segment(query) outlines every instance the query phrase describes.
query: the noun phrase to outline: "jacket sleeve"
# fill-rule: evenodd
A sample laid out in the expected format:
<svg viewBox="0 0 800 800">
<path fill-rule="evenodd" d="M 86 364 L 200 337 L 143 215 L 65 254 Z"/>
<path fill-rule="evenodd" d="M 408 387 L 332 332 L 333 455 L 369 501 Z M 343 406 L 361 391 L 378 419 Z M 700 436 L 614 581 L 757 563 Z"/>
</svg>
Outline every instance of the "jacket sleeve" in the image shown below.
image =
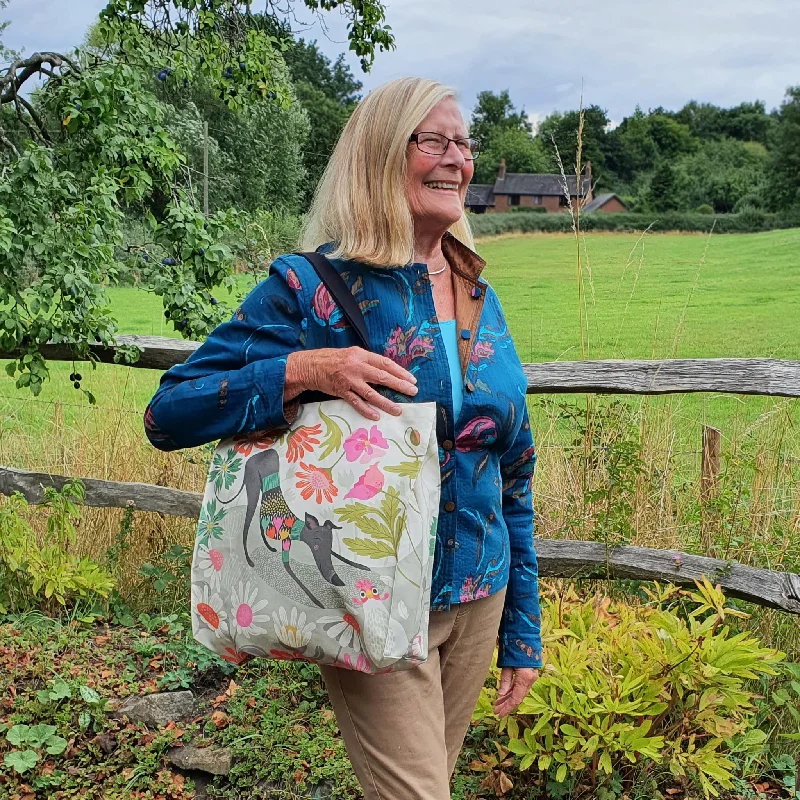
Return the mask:
<svg viewBox="0 0 800 800">
<path fill-rule="evenodd" d="M 271 265 L 269 276 L 252 290 L 228 322 L 220 324 L 185 362 L 172 367 L 162 376 L 159 387 L 143 414 L 146 436 L 156 448 L 166 451 L 195 446 L 243 433 L 286 427 L 292 420 L 297 405 L 283 403 L 286 357 L 290 352 L 302 349 L 305 338 L 306 320 L 299 292 L 287 284 L 286 265 L 279 259 Z"/>
<path fill-rule="evenodd" d="M 510 539 L 510 574 L 499 635 L 498 667 L 538 668 L 542 665 L 537 561 L 533 541 L 533 516 L 531 488 L 536 457 L 526 406 L 520 428 L 512 446 L 501 459 L 500 466 L 503 483 L 502 511 Z"/>
</svg>

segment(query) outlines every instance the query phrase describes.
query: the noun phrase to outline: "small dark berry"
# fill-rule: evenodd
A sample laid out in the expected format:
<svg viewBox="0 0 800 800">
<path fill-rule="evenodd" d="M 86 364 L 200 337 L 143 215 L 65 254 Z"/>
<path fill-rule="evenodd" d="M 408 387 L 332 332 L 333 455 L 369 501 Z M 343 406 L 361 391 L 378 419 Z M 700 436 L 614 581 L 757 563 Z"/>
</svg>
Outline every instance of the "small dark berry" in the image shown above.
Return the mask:
<svg viewBox="0 0 800 800">
<path fill-rule="evenodd" d="M 241 61 L 240 60 L 239 65 L 240 70 L 244 71 L 246 69 L 246 65 L 245 62 Z"/>
<path fill-rule="evenodd" d="M 75 389 L 80 389 L 80 382 L 76 380 L 77 381 L 74 381 L 73 385 Z"/>
<path fill-rule="evenodd" d="M 203 227 L 205 229 L 207 229 L 208 225 L 208 223 L 206 222 L 204 222 Z"/>
<path fill-rule="evenodd" d="M 69 379 L 71 382 L 76 380 L 76 376 L 74 372 L 69 375 Z"/>
<path fill-rule="evenodd" d="M 167 310 L 164 312 L 164 316 L 168 321 L 170 318 L 170 314 L 169 310 Z"/>
<path fill-rule="evenodd" d="M 200 247 L 197 251 L 200 256 L 203 256 L 205 251 L 204 252 L 204 248 Z"/>
<path fill-rule="evenodd" d="M 176 265 L 176 262 L 174 258 L 170 257 L 165 257 L 167 258 L 162 259 L 162 264 L 166 266 L 172 266 Z"/>
<path fill-rule="evenodd" d="M 216 298 L 212 297 L 210 300 L 210 304 L 213 306 L 218 304 L 218 300 Z"/>
<path fill-rule="evenodd" d="M 76 373 L 75 378 L 76 381 L 81 381 L 82 379 L 82 377 L 80 373 Z"/>
</svg>

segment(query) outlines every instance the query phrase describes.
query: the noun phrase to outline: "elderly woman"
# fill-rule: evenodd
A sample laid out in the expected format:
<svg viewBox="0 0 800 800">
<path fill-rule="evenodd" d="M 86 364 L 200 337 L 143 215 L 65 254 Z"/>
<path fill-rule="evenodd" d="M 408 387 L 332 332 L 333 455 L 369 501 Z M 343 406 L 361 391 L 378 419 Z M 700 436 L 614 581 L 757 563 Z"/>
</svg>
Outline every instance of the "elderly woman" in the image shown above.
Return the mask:
<svg viewBox="0 0 800 800">
<path fill-rule="evenodd" d="M 502 672 L 495 712 L 509 714 L 527 694 L 541 664 L 537 570 L 532 531 L 531 482 L 535 458 L 525 399 L 526 382 L 496 295 L 481 275 L 485 262 L 475 254 L 463 204 L 478 146 L 468 133 L 451 89 L 429 80 L 408 78 L 392 81 L 372 91 L 353 113 L 331 158 L 309 214 L 303 245 L 326 253 L 362 307 L 372 351 L 363 350 L 309 263 L 297 254 L 280 257 L 271 266 L 270 275 L 247 296 L 230 321 L 219 326 L 189 359 L 166 372 L 144 418 L 148 439 L 161 450 L 191 447 L 237 434 L 290 426 L 307 391 L 342 398 L 368 419 L 378 420 L 376 409 L 399 415 L 402 402 L 436 402 L 441 473 L 441 503 L 435 552 L 427 662 L 411 670 L 375 676 L 323 666 L 322 673 L 356 774 L 369 800 L 449 799 L 449 781 L 496 644 Z"/>
</svg>

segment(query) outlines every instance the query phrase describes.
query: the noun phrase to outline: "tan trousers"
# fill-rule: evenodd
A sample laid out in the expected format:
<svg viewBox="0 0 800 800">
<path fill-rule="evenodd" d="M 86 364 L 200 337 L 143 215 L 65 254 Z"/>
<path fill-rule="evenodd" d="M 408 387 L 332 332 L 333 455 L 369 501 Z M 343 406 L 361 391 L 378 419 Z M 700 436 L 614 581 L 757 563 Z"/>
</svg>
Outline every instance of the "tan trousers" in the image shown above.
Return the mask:
<svg viewBox="0 0 800 800">
<path fill-rule="evenodd" d="M 431 611 L 429 630 L 429 659 L 425 664 L 409 670 L 375 676 L 332 667 L 321 667 L 322 672 L 351 763 L 367 800 L 450 800 L 449 782 L 482 686 L 487 676 L 504 602 L 505 590 L 488 597 L 452 607 L 450 611 Z"/>
</svg>

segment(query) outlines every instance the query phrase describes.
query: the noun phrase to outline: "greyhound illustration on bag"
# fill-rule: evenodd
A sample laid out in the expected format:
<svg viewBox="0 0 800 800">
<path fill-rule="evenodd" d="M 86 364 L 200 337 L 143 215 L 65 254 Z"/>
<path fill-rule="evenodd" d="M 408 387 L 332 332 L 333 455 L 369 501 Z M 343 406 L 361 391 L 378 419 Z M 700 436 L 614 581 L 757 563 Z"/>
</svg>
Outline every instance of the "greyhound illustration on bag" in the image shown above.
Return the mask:
<svg viewBox="0 0 800 800">
<path fill-rule="evenodd" d="M 247 508 L 243 531 L 243 544 L 245 557 L 249 566 L 254 568 L 254 563 L 248 551 L 248 534 L 258 506 L 259 510 L 260 529 L 264 543 L 270 551 L 277 552 L 270 542 L 277 542 L 281 552 L 281 560 L 286 571 L 315 605 L 321 608 L 325 607 L 293 571 L 290 561 L 292 542 L 303 541 L 310 549 L 319 572 L 326 582 L 334 586 L 345 586 L 332 563 L 332 557 L 358 569 L 369 571 L 368 567 L 353 562 L 333 550 L 333 530 L 342 528 L 328 519 L 321 525 L 316 517 L 307 512 L 301 520 L 289 509 L 280 487 L 279 469 L 280 463 L 277 451 L 271 448 L 253 455 L 245 464 L 242 486 L 230 500 L 217 499 L 225 505 L 234 501 L 244 488 L 247 499 Z"/>
</svg>

